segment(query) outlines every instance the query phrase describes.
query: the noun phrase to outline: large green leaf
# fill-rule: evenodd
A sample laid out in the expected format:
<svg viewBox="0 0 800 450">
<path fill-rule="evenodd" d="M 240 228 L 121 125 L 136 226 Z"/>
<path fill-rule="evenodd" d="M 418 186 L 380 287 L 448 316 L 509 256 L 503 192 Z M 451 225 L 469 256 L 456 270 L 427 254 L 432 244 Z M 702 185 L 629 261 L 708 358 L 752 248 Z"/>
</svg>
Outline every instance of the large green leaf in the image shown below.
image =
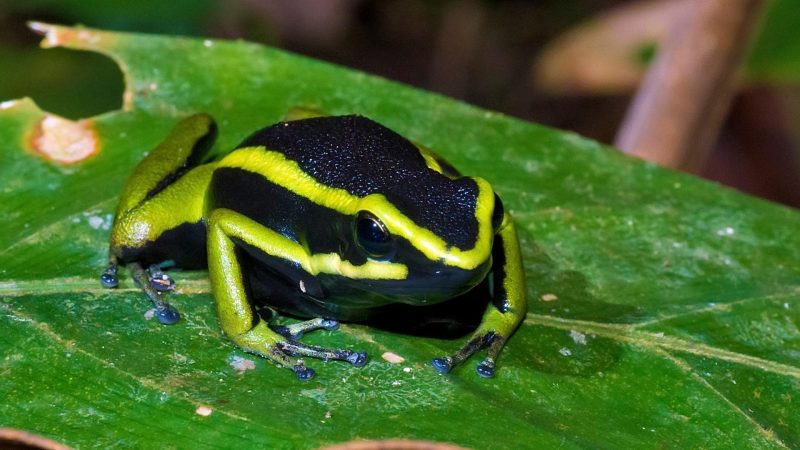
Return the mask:
<svg viewBox="0 0 800 450">
<path fill-rule="evenodd" d="M 31 430 L 75 446 L 128 447 L 311 447 L 354 439 L 399 437 L 447 441 L 475 448 L 799 447 L 800 435 L 800 213 L 632 159 L 577 136 L 526 123 L 374 77 L 252 44 L 137 35 L 48 26 L 48 44 L 104 52 L 119 63 L 126 77 L 126 109 L 96 117 L 88 123 L 99 139 L 100 153 L 72 166 L 51 162 L 31 151 L 32 134 L 45 114 L 27 99 L 0 105 L 0 346 L 4 352 L 0 364 L 0 425 Z M 312 342 L 368 349 L 373 360 L 361 370 L 337 363 L 315 363 L 317 378 L 299 383 L 290 372 L 242 352 L 221 336 L 203 272 L 176 274 L 183 292 L 172 297 L 185 318 L 170 328 L 142 317 L 147 304 L 124 272 L 121 289 L 107 292 L 96 279 L 104 266 L 111 213 L 128 172 L 180 117 L 203 110 L 214 115 L 220 124 L 219 151 L 229 148 L 254 129 L 278 120 L 295 106 L 317 108 L 330 114 L 361 113 L 446 156 L 464 172 L 489 178 L 518 222 L 527 272 L 530 313 L 503 353 L 496 379 L 479 379 L 473 361 L 444 377 L 428 366 L 430 358 L 455 349 L 460 341 L 407 336 L 356 325 L 308 336 Z M 236 371 L 231 364 L 235 357 L 254 361 L 255 370 Z M 406 360 L 394 365 L 379 357 L 390 350 Z M 207 416 L 196 413 L 201 405 L 214 411 Z"/>
</svg>

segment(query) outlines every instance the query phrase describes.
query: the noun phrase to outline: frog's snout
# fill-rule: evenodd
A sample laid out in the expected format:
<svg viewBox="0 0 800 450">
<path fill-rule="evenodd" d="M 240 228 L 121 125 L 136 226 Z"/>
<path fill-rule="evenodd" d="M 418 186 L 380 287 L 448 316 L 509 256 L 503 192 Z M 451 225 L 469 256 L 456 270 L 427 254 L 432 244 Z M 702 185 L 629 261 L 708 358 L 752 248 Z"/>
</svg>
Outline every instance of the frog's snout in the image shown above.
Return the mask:
<svg viewBox="0 0 800 450">
<path fill-rule="evenodd" d="M 409 274 L 409 285 L 413 287 L 419 297 L 428 299 L 427 303 L 433 303 L 446 300 L 466 293 L 485 279 L 491 267 L 491 260 L 488 260 L 477 267 L 469 270 L 448 266 L 442 266 L 430 272 L 414 273 Z"/>
</svg>

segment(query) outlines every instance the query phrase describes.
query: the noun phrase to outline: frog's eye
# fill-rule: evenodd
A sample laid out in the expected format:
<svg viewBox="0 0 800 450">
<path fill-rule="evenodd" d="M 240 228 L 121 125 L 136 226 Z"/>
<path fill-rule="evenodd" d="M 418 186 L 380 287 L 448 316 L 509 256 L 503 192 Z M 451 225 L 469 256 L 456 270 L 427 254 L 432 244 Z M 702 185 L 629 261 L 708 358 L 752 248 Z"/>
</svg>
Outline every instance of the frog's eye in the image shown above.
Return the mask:
<svg viewBox="0 0 800 450">
<path fill-rule="evenodd" d="M 494 209 L 492 217 L 492 225 L 494 230 L 498 230 L 502 223 L 504 216 L 504 208 L 501 199 L 495 193 L 495 202 Z"/>
<path fill-rule="evenodd" d="M 392 243 L 391 236 L 383 223 L 371 213 L 367 211 L 361 211 L 357 214 L 355 229 L 356 240 L 358 244 L 370 257 L 377 258 L 381 258 L 387 256 L 392 249 Z"/>
</svg>

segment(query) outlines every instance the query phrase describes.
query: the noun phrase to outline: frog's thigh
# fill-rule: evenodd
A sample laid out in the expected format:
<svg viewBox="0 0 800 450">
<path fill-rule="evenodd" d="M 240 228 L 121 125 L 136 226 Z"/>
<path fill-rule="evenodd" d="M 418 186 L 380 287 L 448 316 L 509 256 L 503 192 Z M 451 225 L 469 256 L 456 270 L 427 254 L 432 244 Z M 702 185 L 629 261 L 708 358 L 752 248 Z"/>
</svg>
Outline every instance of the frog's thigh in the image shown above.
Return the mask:
<svg viewBox="0 0 800 450">
<path fill-rule="evenodd" d="M 292 366 L 285 353 L 278 348 L 277 344 L 285 342 L 285 338 L 272 330 L 255 313 L 247 297 L 242 270 L 236 255 L 236 245 L 232 238 L 240 239 L 276 257 L 292 259 L 296 258 L 304 252 L 300 246 L 268 228 L 234 211 L 226 209 L 218 209 L 213 211 L 208 220 L 208 264 L 212 291 L 215 299 L 222 328 L 231 339 L 246 350 L 260 354 L 281 364 Z"/>
</svg>

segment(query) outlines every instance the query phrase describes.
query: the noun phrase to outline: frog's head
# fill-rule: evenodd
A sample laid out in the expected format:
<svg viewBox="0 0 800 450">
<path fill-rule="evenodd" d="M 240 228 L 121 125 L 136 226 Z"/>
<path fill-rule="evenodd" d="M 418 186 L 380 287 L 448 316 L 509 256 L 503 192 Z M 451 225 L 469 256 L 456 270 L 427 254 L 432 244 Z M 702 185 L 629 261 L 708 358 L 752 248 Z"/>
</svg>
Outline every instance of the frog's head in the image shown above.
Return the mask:
<svg viewBox="0 0 800 450">
<path fill-rule="evenodd" d="M 474 287 L 485 278 L 492 264 L 492 248 L 495 232 L 502 222 L 504 213 L 501 203 L 487 181 L 476 177 L 449 178 L 437 173 L 382 192 L 363 197 L 352 223 L 353 246 L 374 269 L 372 280 L 361 280 L 369 289 L 395 301 L 416 304 L 429 304 L 443 301 L 464 293 Z"/>
</svg>

